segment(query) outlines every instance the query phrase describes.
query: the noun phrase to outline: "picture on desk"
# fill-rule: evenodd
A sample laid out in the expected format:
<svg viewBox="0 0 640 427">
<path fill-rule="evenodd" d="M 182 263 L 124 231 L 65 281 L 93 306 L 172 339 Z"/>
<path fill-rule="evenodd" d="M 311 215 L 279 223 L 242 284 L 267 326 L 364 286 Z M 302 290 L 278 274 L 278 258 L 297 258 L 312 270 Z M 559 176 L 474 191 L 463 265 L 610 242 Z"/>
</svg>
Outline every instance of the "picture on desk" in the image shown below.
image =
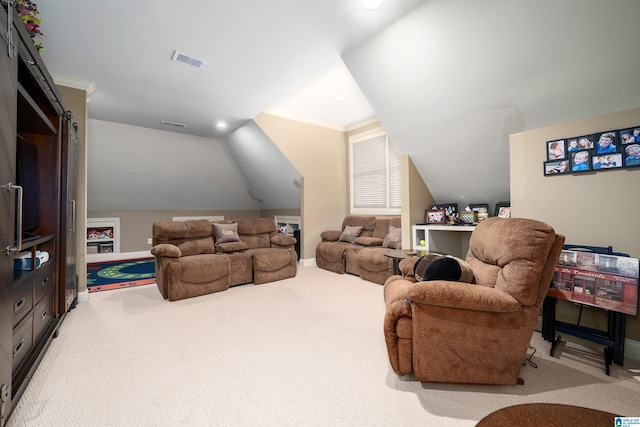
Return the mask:
<svg viewBox="0 0 640 427">
<path fill-rule="evenodd" d="M 636 315 L 638 303 L 638 285 L 640 261 L 636 258 L 600 254 L 594 253 L 562 250 L 548 295 L 557 298 L 632 315 Z"/>
</svg>

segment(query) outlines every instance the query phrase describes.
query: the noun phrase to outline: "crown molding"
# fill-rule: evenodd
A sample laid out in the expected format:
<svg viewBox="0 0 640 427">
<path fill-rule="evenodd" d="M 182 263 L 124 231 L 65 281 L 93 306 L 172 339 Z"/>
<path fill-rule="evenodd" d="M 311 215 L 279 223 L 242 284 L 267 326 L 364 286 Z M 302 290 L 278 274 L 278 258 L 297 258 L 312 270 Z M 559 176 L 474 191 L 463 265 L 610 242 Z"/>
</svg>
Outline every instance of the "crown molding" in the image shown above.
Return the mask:
<svg viewBox="0 0 640 427">
<path fill-rule="evenodd" d="M 56 84 L 62 86 L 78 89 L 86 91 L 87 95 L 90 95 L 96 91 L 95 83 L 71 77 L 55 74 L 52 73 L 52 76 Z"/>
</svg>

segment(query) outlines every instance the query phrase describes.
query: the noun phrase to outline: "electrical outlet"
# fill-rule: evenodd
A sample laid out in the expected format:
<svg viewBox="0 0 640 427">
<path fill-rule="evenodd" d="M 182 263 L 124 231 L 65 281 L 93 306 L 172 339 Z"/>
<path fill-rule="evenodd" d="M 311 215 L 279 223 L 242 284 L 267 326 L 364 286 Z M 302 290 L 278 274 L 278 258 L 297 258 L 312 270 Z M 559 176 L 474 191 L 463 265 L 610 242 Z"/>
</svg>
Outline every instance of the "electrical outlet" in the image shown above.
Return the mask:
<svg viewBox="0 0 640 427">
<path fill-rule="evenodd" d="M 147 242 L 150 246 L 152 243 L 152 238 L 148 238 Z"/>
</svg>

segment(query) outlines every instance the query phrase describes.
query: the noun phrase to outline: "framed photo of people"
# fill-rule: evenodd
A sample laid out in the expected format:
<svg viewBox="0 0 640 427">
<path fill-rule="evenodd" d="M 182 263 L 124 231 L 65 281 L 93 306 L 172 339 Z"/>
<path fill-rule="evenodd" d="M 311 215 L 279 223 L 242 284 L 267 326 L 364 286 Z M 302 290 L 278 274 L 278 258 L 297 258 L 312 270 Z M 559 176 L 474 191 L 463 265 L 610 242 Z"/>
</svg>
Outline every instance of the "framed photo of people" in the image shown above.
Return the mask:
<svg viewBox="0 0 640 427">
<path fill-rule="evenodd" d="M 546 142 L 546 159 L 543 163 L 543 170 L 544 176 L 552 176 L 586 172 L 597 172 L 628 168 L 640 167 L 640 125 L 616 130 L 606 130 L 587 135 L 576 136 L 563 139 L 557 139 Z"/>
<path fill-rule="evenodd" d="M 425 213 L 425 220 L 427 224 L 444 224 L 445 222 L 445 211 L 443 210 L 426 210 Z"/>
</svg>

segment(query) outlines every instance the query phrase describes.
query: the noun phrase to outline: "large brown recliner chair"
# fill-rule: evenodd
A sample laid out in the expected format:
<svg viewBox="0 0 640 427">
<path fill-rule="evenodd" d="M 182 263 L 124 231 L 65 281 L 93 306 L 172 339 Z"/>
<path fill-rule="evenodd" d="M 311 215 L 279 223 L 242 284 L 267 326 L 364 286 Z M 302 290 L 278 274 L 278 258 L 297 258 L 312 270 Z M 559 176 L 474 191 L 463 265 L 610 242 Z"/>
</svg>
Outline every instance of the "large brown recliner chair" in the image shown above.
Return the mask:
<svg viewBox="0 0 640 427">
<path fill-rule="evenodd" d="M 228 289 L 230 285 L 230 262 L 227 256 L 216 254 L 210 221 L 205 220 L 194 220 L 190 221 L 164 221 L 154 223 L 152 228 L 153 242 L 152 254 L 155 256 L 157 285 L 163 297 L 172 301 L 222 291 Z"/>
<path fill-rule="evenodd" d="M 539 221 L 517 218 L 504 219 L 494 217 L 481 222 L 472 233 L 466 261 L 472 266 L 475 284 L 436 280 L 427 282 L 415 282 L 414 278 L 390 277 L 383 286 L 386 306 L 384 330 L 389 358 L 393 370 L 399 375 L 413 374 L 416 380 L 431 382 L 494 384 L 516 384 L 530 340 L 564 242 L 564 236 L 556 234 L 552 227 Z M 400 267 L 411 271 L 414 260 L 404 260 Z"/>
</svg>

